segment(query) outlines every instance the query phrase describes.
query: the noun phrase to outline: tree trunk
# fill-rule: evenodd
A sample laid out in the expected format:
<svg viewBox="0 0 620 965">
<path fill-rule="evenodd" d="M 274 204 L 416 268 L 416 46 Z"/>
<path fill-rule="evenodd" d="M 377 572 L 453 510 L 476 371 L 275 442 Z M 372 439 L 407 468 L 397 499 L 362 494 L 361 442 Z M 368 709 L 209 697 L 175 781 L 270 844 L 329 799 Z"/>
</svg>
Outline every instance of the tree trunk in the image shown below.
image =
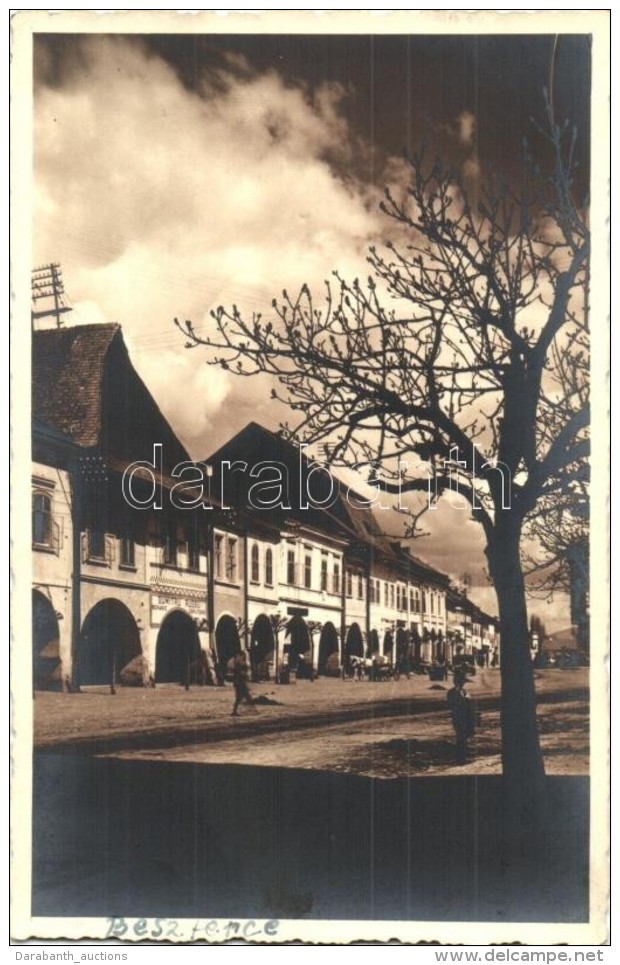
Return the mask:
<svg viewBox="0 0 620 965">
<path fill-rule="evenodd" d="M 530 654 L 524 581 L 519 550 L 521 525 L 517 520 L 499 517 L 494 538 L 489 543 L 487 554 L 498 600 L 500 621 L 502 762 L 506 802 L 511 801 L 517 810 L 522 810 L 521 819 L 526 819 L 530 803 L 534 802 L 544 788 L 544 765 L 539 743 L 533 668 Z"/>
<path fill-rule="evenodd" d="M 502 874 L 498 887 L 506 914 L 516 919 L 523 907 L 524 894 L 533 886 L 539 887 L 551 870 L 546 865 L 550 836 L 554 830 L 549 818 L 544 767 L 538 732 L 533 666 L 530 656 L 524 581 L 521 565 L 519 547 L 521 526 L 519 521 L 498 515 L 495 533 L 486 550 L 497 595 L 500 615 L 502 776 L 499 818 L 501 832 L 498 844 Z"/>
</svg>

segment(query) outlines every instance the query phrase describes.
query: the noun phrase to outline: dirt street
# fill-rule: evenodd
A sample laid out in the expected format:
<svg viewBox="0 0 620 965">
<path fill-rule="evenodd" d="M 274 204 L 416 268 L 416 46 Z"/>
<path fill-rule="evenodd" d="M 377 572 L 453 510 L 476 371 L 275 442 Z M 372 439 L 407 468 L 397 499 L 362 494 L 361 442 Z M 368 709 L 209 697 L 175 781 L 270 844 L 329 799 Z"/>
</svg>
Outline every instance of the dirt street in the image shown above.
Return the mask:
<svg viewBox="0 0 620 965">
<path fill-rule="evenodd" d="M 454 737 L 446 705 L 446 692 L 452 683 L 438 684 L 423 676 L 373 683 L 326 679 L 283 686 L 266 683 L 251 686 L 257 705 L 242 707 L 240 716 L 232 719 L 233 687 L 185 689 L 171 686 L 137 690 L 121 689 L 113 696 L 102 687 L 74 695 L 37 693 L 34 703 L 35 748 L 60 748 L 123 758 L 221 764 L 235 764 L 327 770 L 379 778 L 500 773 L 499 672 L 494 670 L 480 671 L 467 687 L 480 712 L 480 721 L 467 764 L 454 764 Z M 549 670 L 536 673 L 541 738 L 547 774 L 588 774 L 588 672 Z"/>
<path fill-rule="evenodd" d="M 35 749 L 33 768 L 33 899 L 36 915 L 83 917 L 118 914 L 119 907 L 132 916 L 306 917 L 339 919 L 581 921 L 587 917 L 588 805 L 588 746 L 588 680 L 587 671 L 546 671 L 537 676 L 540 728 L 548 775 L 549 814 L 564 817 L 536 830 L 545 848 L 526 850 L 507 877 L 503 838 L 499 744 L 499 673 L 485 670 L 470 683 L 482 719 L 466 765 L 454 765 L 454 739 L 445 698 L 450 683 L 436 685 L 423 676 L 378 684 L 327 679 L 281 687 L 266 683 L 250 688 L 260 703 L 242 707 L 240 717 L 232 717 L 233 688 L 164 687 L 75 694 L 38 693 L 34 699 Z"/>
</svg>

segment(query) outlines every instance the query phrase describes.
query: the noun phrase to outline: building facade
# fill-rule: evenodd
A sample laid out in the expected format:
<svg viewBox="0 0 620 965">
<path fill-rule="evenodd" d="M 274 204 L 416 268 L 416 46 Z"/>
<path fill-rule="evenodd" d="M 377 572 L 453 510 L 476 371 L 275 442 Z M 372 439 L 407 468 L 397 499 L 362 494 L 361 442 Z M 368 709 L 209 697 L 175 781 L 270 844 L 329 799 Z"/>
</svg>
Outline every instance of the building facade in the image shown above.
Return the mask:
<svg viewBox="0 0 620 965">
<path fill-rule="evenodd" d="M 196 674 L 207 646 L 207 550 L 204 531 L 195 513 L 172 511 L 166 497 L 174 486 L 170 467 L 189 459 L 132 366 L 117 325 L 100 325 L 41 331 L 33 335 L 33 554 L 33 639 L 36 687 L 45 675 L 48 686 L 72 689 L 95 685 L 133 685 L 182 680 Z M 139 508 L 127 501 L 122 484 L 125 471 L 135 461 L 134 453 L 149 457 L 161 445 L 162 463 L 149 472 L 146 465 L 137 465 L 131 483 Z M 157 488 L 156 504 L 147 508 L 150 489 Z M 40 662 L 55 659 L 55 670 Z M 52 609 L 59 627 L 53 626 Z"/>
<path fill-rule="evenodd" d="M 412 555 L 408 547 L 386 538 L 368 504 L 281 436 L 252 423 L 200 464 L 193 463 L 131 364 L 119 325 L 98 325 L 35 332 L 33 336 L 33 415 L 32 524 L 33 570 L 33 687 L 75 690 L 91 686 L 134 686 L 222 682 L 228 673 L 231 659 L 242 649 L 248 652 L 254 679 L 301 675 L 337 675 L 355 657 L 373 657 L 408 668 L 450 658 L 454 624 L 448 578 Z M 482 627 L 471 622 L 470 645 L 482 647 Z"/>
</svg>

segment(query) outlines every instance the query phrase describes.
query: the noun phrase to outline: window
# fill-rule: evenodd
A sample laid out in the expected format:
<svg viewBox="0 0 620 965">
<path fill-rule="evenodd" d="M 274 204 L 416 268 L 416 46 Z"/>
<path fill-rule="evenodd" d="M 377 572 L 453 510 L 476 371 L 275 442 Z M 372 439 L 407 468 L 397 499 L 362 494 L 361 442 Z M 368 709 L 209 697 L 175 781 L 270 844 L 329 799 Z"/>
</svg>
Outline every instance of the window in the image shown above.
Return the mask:
<svg viewBox="0 0 620 965">
<path fill-rule="evenodd" d="M 258 544 L 254 543 L 251 550 L 251 573 L 250 578 L 253 583 L 258 583 L 260 578 L 259 563 L 259 549 Z"/>
<path fill-rule="evenodd" d="M 87 547 L 88 545 L 88 559 L 105 560 L 106 556 L 105 535 L 102 531 L 98 530 L 90 529 L 87 534 L 88 538 Z"/>
<path fill-rule="evenodd" d="M 370 580 L 369 589 L 369 597 L 370 603 L 374 603 L 375 601 L 375 587 L 374 580 Z"/>
<path fill-rule="evenodd" d="M 357 591 L 358 599 L 363 599 L 363 578 L 362 574 L 358 574 L 357 581 Z"/>
<path fill-rule="evenodd" d="M 430 610 L 431 614 L 434 614 L 434 593 L 430 593 Z"/>
<path fill-rule="evenodd" d="M 268 586 L 273 586 L 273 555 L 272 550 L 268 548 L 265 555 L 265 581 Z"/>
<path fill-rule="evenodd" d="M 312 585 L 312 556 L 311 552 L 306 552 L 304 556 L 304 586 L 306 589 L 310 589 Z"/>
<path fill-rule="evenodd" d="M 391 608 L 394 608 L 395 600 L 395 589 L 393 583 L 390 587 L 390 604 Z"/>
<path fill-rule="evenodd" d="M 34 544 L 41 546 L 52 547 L 52 526 L 51 497 L 43 493 L 34 493 L 32 499 L 32 517 L 33 539 Z"/>
<path fill-rule="evenodd" d="M 169 523 L 164 534 L 163 561 L 165 565 L 177 566 L 177 553 L 178 547 L 176 522 Z"/>
<path fill-rule="evenodd" d="M 198 536 L 193 528 L 188 532 L 187 549 L 187 563 L 188 569 L 197 572 L 200 570 L 200 553 Z"/>
<path fill-rule="evenodd" d="M 236 582 L 237 574 L 237 539 L 228 536 L 226 548 L 226 579 L 230 582 Z"/>
<path fill-rule="evenodd" d="M 346 595 L 348 598 L 352 598 L 353 592 L 352 579 L 352 575 L 351 571 L 347 571 L 346 576 Z"/>
<path fill-rule="evenodd" d="M 321 591 L 326 592 L 328 588 L 328 562 L 326 557 L 321 558 L 321 574 L 320 581 Z"/>
<path fill-rule="evenodd" d="M 387 582 L 385 582 L 384 585 L 384 606 L 388 607 L 389 603 L 389 590 Z"/>
<path fill-rule="evenodd" d="M 185 532 L 187 555 L 187 567 L 189 571 L 199 572 L 200 568 L 200 548 L 198 532 L 198 521 L 193 517 L 186 527 Z"/>
<path fill-rule="evenodd" d="M 132 538 L 126 537 L 122 537 L 120 541 L 120 565 L 124 567 L 135 568 L 135 544 Z"/>
<path fill-rule="evenodd" d="M 287 582 L 290 586 L 295 584 L 295 552 L 292 548 L 287 551 Z"/>
<path fill-rule="evenodd" d="M 333 594 L 340 594 L 340 565 L 336 562 L 333 569 Z"/>
<path fill-rule="evenodd" d="M 223 536 L 219 534 L 216 534 L 215 539 L 215 577 L 221 579 L 223 575 Z"/>
</svg>

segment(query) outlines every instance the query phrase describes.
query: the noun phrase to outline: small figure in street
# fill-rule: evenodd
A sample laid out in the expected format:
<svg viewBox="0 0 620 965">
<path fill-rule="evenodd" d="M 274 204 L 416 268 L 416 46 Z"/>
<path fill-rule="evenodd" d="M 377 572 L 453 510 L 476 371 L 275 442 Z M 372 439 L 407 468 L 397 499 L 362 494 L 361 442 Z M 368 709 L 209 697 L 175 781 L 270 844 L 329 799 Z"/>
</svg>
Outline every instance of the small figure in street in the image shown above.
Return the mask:
<svg viewBox="0 0 620 965">
<path fill-rule="evenodd" d="M 245 652 L 242 651 L 235 656 L 233 671 L 233 683 L 235 695 L 235 700 L 231 716 L 238 716 L 238 706 L 244 701 L 249 704 L 253 704 L 252 698 L 248 686 L 248 676 L 249 672 Z"/>
<path fill-rule="evenodd" d="M 476 718 L 476 712 L 474 702 L 465 691 L 466 676 L 462 670 L 456 670 L 454 674 L 454 687 L 448 691 L 446 696 L 456 737 L 456 763 L 466 763 L 468 749 L 468 740 L 475 734 Z"/>
<path fill-rule="evenodd" d="M 313 667 L 311 661 L 307 660 L 305 654 L 299 653 L 296 677 L 298 679 L 305 679 L 314 682 L 315 677 Z"/>
</svg>

